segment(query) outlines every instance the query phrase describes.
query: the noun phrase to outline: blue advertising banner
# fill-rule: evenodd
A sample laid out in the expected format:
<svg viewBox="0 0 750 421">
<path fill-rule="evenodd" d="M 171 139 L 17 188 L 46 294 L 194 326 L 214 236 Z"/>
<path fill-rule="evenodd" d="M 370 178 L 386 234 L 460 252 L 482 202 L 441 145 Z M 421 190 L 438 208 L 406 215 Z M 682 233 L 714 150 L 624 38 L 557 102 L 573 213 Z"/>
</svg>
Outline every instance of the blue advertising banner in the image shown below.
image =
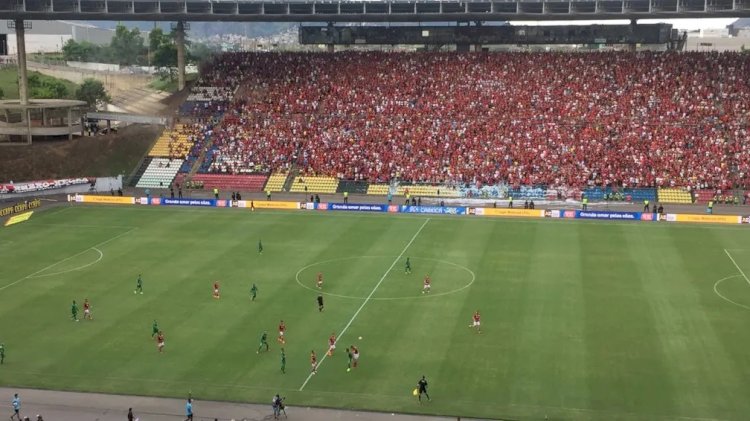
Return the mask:
<svg viewBox="0 0 750 421">
<path fill-rule="evenodd" d="M 431 214 L 440 214 L 459 215 L 463 215 L 467 214 L 467 207 L 452 207 L 430 206 L 400 206 L 399 212 L 404 213 Z"/>
<path fill-rule="evenodd" d="M 641 212 L 628 212 L 606 211 L 575 211 L 575 218 L 581 219 L 618 220 L 628 220 L 639 221 L 643 219 Z"/>
<path fill-rule="evenodd" d="M 355 204 L 333 203 L 328 203 L 328 210 L 335 211 L 344 211 L 367 212 L 387 212 L 388 208 L 388 205 L 372 204 Z"/>
<path fill-rule="evenodd" d="M 212 207 L 216 206 L 216 199 L 185 199 L 187 198 L 179 199 L 171 199 L 165 198 L 160 200 L 162 205 L 177 206 L 191 206 Z"/>
</svg>

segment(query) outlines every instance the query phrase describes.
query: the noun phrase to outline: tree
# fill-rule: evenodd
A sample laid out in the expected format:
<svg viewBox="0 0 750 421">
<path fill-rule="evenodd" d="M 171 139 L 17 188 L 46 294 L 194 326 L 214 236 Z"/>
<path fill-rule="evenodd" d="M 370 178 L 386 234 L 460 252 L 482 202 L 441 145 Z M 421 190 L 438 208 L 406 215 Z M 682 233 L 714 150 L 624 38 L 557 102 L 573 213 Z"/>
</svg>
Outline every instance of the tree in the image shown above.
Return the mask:
<svg viewBox="0 0 750 421">
<path fill-rule="evenodd" d="M 68 90 L 66 85 L 61 81 L 57 79 L 45 77 L 41 77 L 37 74 L 30 74 L 28 77 L 28 84 L 31 98 L 58 99 L 66 98 L 68 95 Z"/>
<path fill-rule="evenodd" d="M 69 39 L 62 48 L 63 56 L 66 61 L 79 61 L 86 62 L 98 60 L 102 54 L 101 47 L 97 45 L 84 41 L 79 43 L 72 39 Z"/>
<path fill-rule="evenodd" d="M 172 81 L 176 75 L 177 57 L 177 50 L 175 42 L 174 32 L 165 35 L 160 28 L 155 28 L 149 35 L 149 45 L 152 56 L 152 65 L 158 68 L 158 72 L 162 78 L 167 77 Z"/>
<path fill-rule="evenodd" d="M 103 102 L 108 102 L 110 98 L 101 81 L 89 78 L 90 79 L 85 79 L 81 86 L 75 92 L 76 99 L 87 102 L 89 106 L 94 109 L 98 109 L 98 103 Z"/>
<path fill-rule="evenodd" d="M 144 40 L 138 28 L 134 28 L 130 31 L 123 25 L 117 25 L 115 32 L 110 44 L 111 51 L 117 58 L 118 64 L 123 65 L 132 65 L 137 63 L 139 57 L 144 53 Z"/>
<path fill-rule="evenodd" d="M 207 44 L 196 42 L 191 44 L 188 52 L 188 60 L 192 63 L 199 64 L 207 60 L 214 54 L 218 51 L 217 49 L 207 45 Z"/>
</svg>

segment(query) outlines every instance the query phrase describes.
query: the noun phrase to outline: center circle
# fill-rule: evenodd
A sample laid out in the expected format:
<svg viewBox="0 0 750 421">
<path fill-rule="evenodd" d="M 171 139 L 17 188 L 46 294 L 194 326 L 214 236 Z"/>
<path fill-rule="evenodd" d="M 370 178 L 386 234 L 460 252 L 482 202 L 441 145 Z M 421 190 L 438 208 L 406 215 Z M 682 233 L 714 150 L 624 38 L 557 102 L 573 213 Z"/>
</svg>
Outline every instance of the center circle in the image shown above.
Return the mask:
<svg viewBox="0 0 750 421">
<path fill-rule="evenodd" d="M 448 261 L 439 259 L 419 257 L 410 257 L 413 267 L 418 268 L 420 262 L 430 262 L 434 267 L 430 274 L 433 279 L 433 292 L 428 294 L 420 294 L 400 296 L 370 297 L 369 300 L 401 300 L 421 298 L 437 297 L 457 293 L 471 286 L 476 279 L 475 273 L 470 269 L 462 265 Z M 352 295 L 330 292 L 314 287 L 316 276 L 316 271 L 324 274 L 324 286 L 331 283 L 325 278 L 325 268 L 329 268 L 342 262 L 350 262 L 358 260 L 368 260 L 383 259 L 385 268 L 392 266 L 388 273 L 388 277 L 399 270 L 395 266 L 400 262 L 392 263 L 396 256 L 373 255 L 343 257 L 315 262 L 301 268 L 296 272 L 295 277 L 297 284 L 304 288 L 317 293 L 333 297 L 363 300 L 367 299 L 368 295 Z M 435 291 L 436 284 L 444 284 L 446 273 L 463 273 L 458 283 L 451 278 L 451 282 L 458 285 L 446 291 Z M 417 275 L 418 271 L 416 269 L 412 278 L 414 282 L 422 283 L 422 278 Z M 376 285 L 382 275 L 378 275 L 378 279 L 373 279 L 372 288 Z M 306 279 L 311 285 L 307 285 L 302 279 Z M 421 292 L 421 286 L 414 290 Z"/>
</svg>

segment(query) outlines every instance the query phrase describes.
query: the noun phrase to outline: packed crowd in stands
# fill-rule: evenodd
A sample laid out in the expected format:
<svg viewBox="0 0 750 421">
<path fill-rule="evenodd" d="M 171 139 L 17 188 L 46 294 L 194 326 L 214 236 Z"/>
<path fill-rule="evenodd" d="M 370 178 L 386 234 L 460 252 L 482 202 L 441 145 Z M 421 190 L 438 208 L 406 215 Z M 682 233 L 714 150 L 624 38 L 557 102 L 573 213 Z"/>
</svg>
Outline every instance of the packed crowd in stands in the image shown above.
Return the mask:
<svg viewBox="0 0 750 421">
<path fill-rule="evenodd" d="M 296 164 L 302 175 L 328 175 L 343 179 L 387 182 L 395 178 L 415 182 L 444 183 L 567 186 L 678 186 L 696 189 L 725 189 L 750 183 L 750 53 L 642 53 L 616 52 L 594 53 L 507 53 L 489 54 L 347 52 L 334 54 L 286 53 L 235 53 L 224 55 L 204 70 L 202 85 L 241 88 L 213 133 L 214 146 L 204 166 L 207 171 L 231 174 L 285 170 Z"/>
</svg>

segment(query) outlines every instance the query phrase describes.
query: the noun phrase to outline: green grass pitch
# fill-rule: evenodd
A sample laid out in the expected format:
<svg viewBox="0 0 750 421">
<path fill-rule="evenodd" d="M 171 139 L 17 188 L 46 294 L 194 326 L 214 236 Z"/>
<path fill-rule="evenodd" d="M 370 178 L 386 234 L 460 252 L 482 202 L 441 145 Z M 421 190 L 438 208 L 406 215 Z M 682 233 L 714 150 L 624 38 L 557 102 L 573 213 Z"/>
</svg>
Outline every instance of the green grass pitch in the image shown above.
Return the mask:
<svg viewBox="0 0 750 421">
<path fill-rule="evenodd" d="M 0 340 L 7 345 L 6 362 L 0 369 L 1 385 L 183 397 L 268 403 L 275 392 L 287 396 L 290 406 L 307 405 L 496 418 L 533 419 L 745 419 L 750 411 L 750 283 L 741 272 L 750 275 L 750 235 L 740 227 L 494 219 L 410 216 L 160 208 L 73 207 L 37 214 L 30 222 L 0 230 Z M 335 356 L 324 359 L 317 375 L 310 377 L 309 354 L 313 349 L 322 359 L 330 333 L 343 331 Z M 70 320 L 70 302 L 91 299 L 94 321 Z M 287 323 L 287 373 L 282 375 L 276 327 L 281 318 Z M 432 402 L 420 405 L 410 393 L 421 375 L 427 375 Z M 344 348 L 355 343 L 361 350 L 361 367 L 347 374 Z M 160 355 L 151 336 L 151 323 L 156 318 L 166 335 L 165 353 Z M 324 273 L 325 312 L 317 312 L 315 275 Z M 468 327 L 473 311 L 481 310 L 483 330 L 479 335 Z M 271 351 L 256 355 L 261 332 L 268 331 Z M 420 293 L 425 273 L 434 279 L 431 295 Z M 145 295 L 133 294 L 137 274 L 143 273 Z M 212 299 L 212 281 L 221 281 L 222 299 Z M 404 274 L 404 257 L 411 257 L 413 274 Z M 260 288 L 256 302 L 249 301 L 252 282 Z M 261 238 L 265 252 L 256 251 Z"/>
</svg>

